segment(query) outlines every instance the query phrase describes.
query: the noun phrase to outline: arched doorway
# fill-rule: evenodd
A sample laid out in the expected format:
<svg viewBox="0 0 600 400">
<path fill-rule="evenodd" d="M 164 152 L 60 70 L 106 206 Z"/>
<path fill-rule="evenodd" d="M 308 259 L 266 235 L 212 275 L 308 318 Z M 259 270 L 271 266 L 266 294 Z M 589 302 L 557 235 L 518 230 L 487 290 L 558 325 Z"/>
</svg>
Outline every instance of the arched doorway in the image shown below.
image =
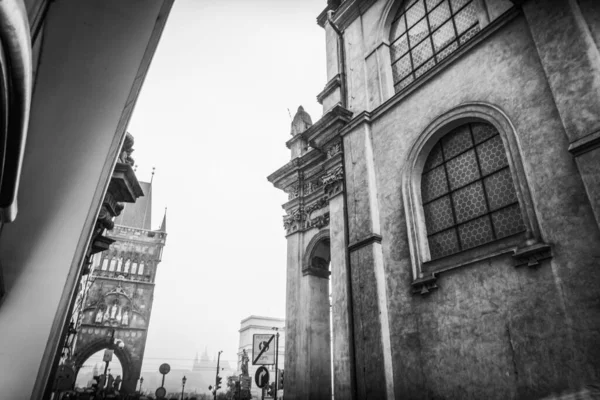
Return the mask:
<svg viewBox="0 0 600 400">
<path fill-rule="evenodd" d="M 101 350 L 90 356 L 80 367 L 76 379 L 75 388 L 79 388 L 83 389 L 91 387 L 94 382 L 92 377 L 103 375 L 106 368 L 106 364 L 103 360 L 105 350 Z M 112 375 L 113 379 L 123 380 L 123 369 L 118 357 L 113 357 L 107 368 L 107 375 Z"/>
<path fill-rule="evenodd" d="M 332 330 L 332 286 L 330 278 L 331 256 L 329 229 L 322 229 L 310 241 L 305 251 L 303 271 L 303 282 L 307 287 L 308 298 L 305 299 L 307 308 L 305 316 L 305 320 L 308 325 L 306 341 L 307 349 L 306 355 L 308 358 L 303 365 L 308 366 L 306 377 L 311 386 L 318 388 L 319 398 L 332 398 L 333 366 L 332 340 L 334 336 Z"/>
<path fill-rule="evenodd" d="M 104 350 L 108 349 L 113 351 L 113 355 L 112 359 L 109 363 L 109 367 L 112 375 L 116 378 L 111 366 L 117 364 L 120 368 L 120 374 L 122 381 L 120 388 L 120 392 L 125 393 L 131 393 L 135 391 L 139 372 L 140 363 L 135 362 L 126 346 L 122 348 L 114 344 L 110 344 L 108 340 L 104 339 L 100 339 L 87 344 L 83 347 L 78 349 L 74 355 L 73 359 L 75 371 L 77 376 L 76 382 L 79 382 L 79 374 L 85 372 L 87 363 L 90 359 L 94 361 L 97 354 L 103 356 Z M 101 370 L 99 370 L 100 374 L 104 373 L 104 368 L 105 364 L 103 361 Z M 100 356 L 99 361 L 103 360 Z M 117 373 L 116 368 L 114 372 Z"/>
</svg>

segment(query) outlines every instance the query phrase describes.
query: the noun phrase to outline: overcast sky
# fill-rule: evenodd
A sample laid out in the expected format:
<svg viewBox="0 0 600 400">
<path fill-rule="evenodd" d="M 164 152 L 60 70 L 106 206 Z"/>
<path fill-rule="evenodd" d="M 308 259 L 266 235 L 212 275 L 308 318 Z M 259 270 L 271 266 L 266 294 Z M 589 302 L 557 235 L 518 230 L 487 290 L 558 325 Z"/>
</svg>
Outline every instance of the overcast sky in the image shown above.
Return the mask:
<svg viewBox="0 0 600 400">
<path fill-rule="evenodd" d="M 142 182 L 150 179 L 152 167 L 156 167 L 153 188 L 153 227 L 157 229 L 163 217 L 164 207 L 168 207 L 167 242 L 157 275 L 155 294 L 143 369 L 154 368 L 166 360 L 174 368 L 190 368 L 196 351 L 202 353 L 206 345 L 211 357 L 223 349 L 222 358 L 235 362 L 239 339 L 240 321 L 250 315 L 284 317 L 286 252 L 281 206 L 287 197 L 267 181 L 266 177 L 291 159 L 285 143 L 290 137 L 290 115 L 302 104 L 316 122 L 322 113 L 316 97 L 326 84 L 324 31 L 316 23 L 316 17 L 326 6 L 326 0 L 177 0 L 172 10 L 128 129 L 135 137 L 134 159 L 138 165 L 137 176 Z"/>
</svg>

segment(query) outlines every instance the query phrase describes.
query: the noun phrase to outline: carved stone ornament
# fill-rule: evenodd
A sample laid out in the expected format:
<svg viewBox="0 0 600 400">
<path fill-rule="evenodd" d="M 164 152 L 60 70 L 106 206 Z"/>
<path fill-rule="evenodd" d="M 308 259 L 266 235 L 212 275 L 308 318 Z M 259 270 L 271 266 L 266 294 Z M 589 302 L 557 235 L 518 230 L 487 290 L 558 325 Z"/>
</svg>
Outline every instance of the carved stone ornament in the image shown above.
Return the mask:
<svg viewBox="0 0 600 400">
<path fill-rule="evenodd" d="M 299 197 L 299 187 L 296 183 L 296 185 L 292 185 L 285 189 L 285 191 L 288 195 L 288 200 L 292 200 Z"/>
<path fill-rule="evenodd" d="M 304 219 L 304 213 L 302 208 L 297 208 L 291 215 L 287 215 L 283 217 L 284 227 L 286 231 L 286 234 L 290 234 L 296 232 L 302 228 L 302 222 Z"/>
<path fill-rule="evenodd" d="M 328 201 L 325 197 L 321 197 L 315 202 L 305 208 L 305 211 L 308 217 L 311 213 L 328 205 Z"/>
<path fill-rule="evenodd" d="M 330 216 L 329 212 L 324 214 L 316 217 L 307 222 L 307 228 L 310 227 L 314 227 L 318 229 L 320 229 L 328 225 L 329 225 Z"/>
<path fill-rule="evenodd" d="M 330 198 L 342 192 L 343 190 L 343 180 L 344 178 L 343 169 L 340 165 L 339 167 L 322 177 L 322 182 L 324 186 L 324 190 L 328 197 Z"/>
<path fill-rule="evenodd" d="M 131 156 L 134 150 L 133 148 L 134 142 L 134 137 L 127 131 L 126 135 L 121 152 L 119 156 L 119 162 L 126 164 L 128 164 L 133 167 L 135 163 L 134 159 Z"/>
<path fill-rule="evenodd" d="M 327 149 L 327 157 L 328 159 L 333 157 L 341 152 L 342 148 L 341 147 L 341 142 L 337 142 L 339 143 L 334 144 Z"/>
</svg>

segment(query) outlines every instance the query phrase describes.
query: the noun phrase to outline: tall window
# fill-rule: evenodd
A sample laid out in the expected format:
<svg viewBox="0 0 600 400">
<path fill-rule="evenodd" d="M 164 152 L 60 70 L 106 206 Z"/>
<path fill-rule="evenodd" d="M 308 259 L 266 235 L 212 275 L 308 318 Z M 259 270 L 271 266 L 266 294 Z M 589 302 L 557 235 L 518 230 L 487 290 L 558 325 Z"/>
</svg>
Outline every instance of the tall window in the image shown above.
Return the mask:
<svg viewBox="0 0 600 400">
<path fill-rule="evenodd" d="M 390 37 L 390 47 L 394 85 L 396 93 L 403 89 L 457 49 L 476 34 L 479 30 L 479 26 L 474 1 L 470 0 L 407 0 L 405 5 L 400 7 L 391 26 Z"/>
<path fill-rule="evenodd" d="M 432 149 L 425 163 L 421 184 L 421 191 L 431 259 L 435 259 L 521 232 L 525 230 L 512 177 L 510 172 L 504 147 L 499 133 L 492 125 L 483 123 L 472 123 L 458 127 L 443 137 Z"/>
<path fill-rule="evenodd" d="M 138 266 L 137 262 L 134 261 L 131 265 L 131 273 L 132 275 L 137 273 L 137 270 Z"/>
<path fill-rule="evenodd" d="M 102 266 L 101 269 L 106 271 L 108 269 L 108 265 L 109 261 L 108 258 L 105 257 L 102 262 Z"/>
</svg>

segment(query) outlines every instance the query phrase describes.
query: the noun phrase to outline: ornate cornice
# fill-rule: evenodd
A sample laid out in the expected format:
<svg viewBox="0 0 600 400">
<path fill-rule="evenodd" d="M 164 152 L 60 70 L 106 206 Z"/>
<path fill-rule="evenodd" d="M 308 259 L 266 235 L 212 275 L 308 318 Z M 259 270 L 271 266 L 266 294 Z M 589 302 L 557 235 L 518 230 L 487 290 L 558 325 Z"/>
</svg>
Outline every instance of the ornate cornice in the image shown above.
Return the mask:
<svg viewBox="0 0 600 400">
<path fill-rule="evenodd" d="M 331 198 L 343 192 L 344 174 L 343 168 L 341 165 L 336 168 L 325 175 L 322 179 L 324 190 L 328 198 Z"/>
<path fill-rule="evenodd" d="M 352 112 L 338 104 L 326 114 L 309 129 L 302 133 L 302 135 L 313 148 L 321 149 L 331 141 L 334 137 L 338 136 L 340 131 L 352 118 Z"/>
</svg>

